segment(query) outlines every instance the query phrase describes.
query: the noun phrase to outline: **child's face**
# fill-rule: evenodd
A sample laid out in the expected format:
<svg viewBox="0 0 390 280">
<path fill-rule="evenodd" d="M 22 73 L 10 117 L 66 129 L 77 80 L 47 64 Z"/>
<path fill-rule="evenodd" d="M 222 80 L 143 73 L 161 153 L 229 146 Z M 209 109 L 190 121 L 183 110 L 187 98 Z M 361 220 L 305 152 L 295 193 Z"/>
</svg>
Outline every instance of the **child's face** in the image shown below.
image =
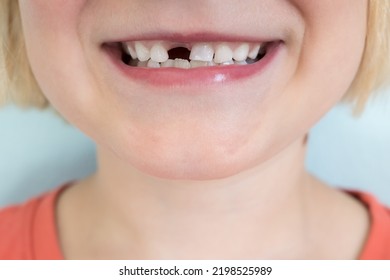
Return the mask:
<svg viewBox="0 0 390 280">
<path fill-rule="evenodd" d="M 365 43 L 368 0 L 223 0 L 184 0 L 69 0 L 20 0 L 24 32 L 29 57 L 33 71 L 42 89 L 52 104 L 69 120 L 93 138 L 101 148 L 110 150 L 126 162 L 150 174 L 169 178 L 192 179 L 209 179 L 225 177 L 255 166 L 274 156 L 288 145 L 301 138 L 310 127 L 341 98 L 351 83 L 358 69 Z M 219 43 L 229 41 L 227 45 L 233 49 L 246 43 L 274 42 L 274 50 L 269 49 L 263 59 L 253 65 L 218 66 L 188 70 L 167 68 L 145 70 L 124 65 L 120 59 L 119 48 L 105 48 L 113 42 L 147 40 L 161 41 L 169 47 L 184 46 L 191 48 L 197 43 L 212 42 L 214 47 Z"/>
</svg>

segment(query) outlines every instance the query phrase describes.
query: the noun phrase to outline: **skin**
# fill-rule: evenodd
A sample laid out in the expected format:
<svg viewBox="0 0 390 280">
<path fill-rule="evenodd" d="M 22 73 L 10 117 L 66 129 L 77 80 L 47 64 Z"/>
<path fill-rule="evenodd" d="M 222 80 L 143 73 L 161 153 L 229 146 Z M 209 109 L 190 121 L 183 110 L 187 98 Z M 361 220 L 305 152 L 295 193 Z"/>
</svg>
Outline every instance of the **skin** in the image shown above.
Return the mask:
<svg viewBox="0 0 390 280">
<path fill-rule="evenodd" d="M 250 258 L 287 259 L 348 259 L 357 258 L 365 240 L 369 226 L 368 216 L 364 207 L 350 196 L 330 188 L 309 174 L 304 167 L 306 148 L 305 134 L 345 93 L 357 72 L 364 48 L 366 29 L 367 0 L 324 0 L 320 1 L 298 0 L 246 0 L 244 6 L 235 0 L 220 1 L 143 0 L 125 1 L 91 0 L 73 1 L 19 0 L 29 60 L 38 83 L 53 106 L 68 120 L 96 141 L 98 156 L 98 170 L 90 177 L 76 183 L 62 194 L 57 205 L 59 236 L 65 258 L 148 259 L 246 259 Z M 120 77 L 108 66 L 101 49 L 102 42 L 121 38 L 125 31 L 127 35 L 137 36 L 143 33 L 162 31 L 187 34 L 202 31 L 259 37 L 265 34 L 281 36 L 285 43 L 282 53 L 275 62 L 274 71 L 269 71 L 266 84 L 261 83 L 259 76 L 225 85 L 157 89 L 152 86 Z"/>
</svg>

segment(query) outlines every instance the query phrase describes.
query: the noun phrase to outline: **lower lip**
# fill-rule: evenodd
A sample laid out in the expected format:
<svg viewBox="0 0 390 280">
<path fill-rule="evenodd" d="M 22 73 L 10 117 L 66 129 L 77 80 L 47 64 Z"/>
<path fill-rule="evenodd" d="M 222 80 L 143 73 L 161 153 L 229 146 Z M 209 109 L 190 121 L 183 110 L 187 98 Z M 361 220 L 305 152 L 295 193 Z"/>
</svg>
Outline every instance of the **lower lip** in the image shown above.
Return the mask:
<svg viewBox="0 0 390 280">
<path fill-rule="evenodd" d="M 272 44 L 267 51 L 267 53 L 262 59 L 255 63 L 246 65 L 234 65 L 207 67 L 203 67 L 191 69 L 169 68 L 155 68 L 133 67 L 126 65 L 121 59 L 117 52 L 107 49 L 106 52 L 114 65 L 126 78 L 158 87 L 177 87 L 213 85 L 224 84 L 250 78 L 251 76 L 258 75 L 265 71 L 268 67 L 275 59 L 279 53 L 283 45 L 282 41 L 277 43 Z"/>
</svg>

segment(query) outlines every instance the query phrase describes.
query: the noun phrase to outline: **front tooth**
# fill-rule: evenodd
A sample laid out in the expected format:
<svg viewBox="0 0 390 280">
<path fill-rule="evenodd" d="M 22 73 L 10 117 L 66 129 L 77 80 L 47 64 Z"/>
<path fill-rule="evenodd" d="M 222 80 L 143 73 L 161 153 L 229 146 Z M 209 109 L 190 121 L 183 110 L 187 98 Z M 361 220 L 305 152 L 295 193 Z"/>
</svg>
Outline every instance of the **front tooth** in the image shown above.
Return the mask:
<svg viewBox="0 0 390 280">
<path fill-rule="evenodd" d="M 190 62 L 191 68 L 205 67 L 208 66 L 208 62 L 200 61 L 193 60 L 191 61 Z"/>
<path fill-rule="evenodd" d="M 226 44 L 221 44 L 217 46 L 215 54 L 214 61 L 216 63 L 222 63 L 227 62 L 232 60 L 233 56 L 233 52 L 231 48 Z"/>
<path fill-rule="evenodd" d="M 153 61 L 155 60 L 150 59 L 147 64 L 147 67 L 152 68 L 160 68 L 160 66 L 159 62 Z"/>
<path fill-rule="evenodd" d="M 135 59 L 139 58 L 137 56 L 137 54 L 134 48 L 131 44 L 132 43 L 125 43 L 124 46 L 124 48 L 127 54 L 128 54 L 133 58 L 131 59 Z"/>
<path fill-rule="evenodd" d="M 234 51 L 233 56 L 234 60 L 237 61 L 245 61 L 247 59 L 249 52 L 249 44 L 246 43 L 241 45 Z"/>
<path fill-rule="evenodd" d="M 149 49 L 140 42 L 135 42 L 135 49 L 137 56 L 140 61 L 146 61 L 150 59 L 150 53 Z"/>
<path fill-rule="evenodd" d="M 260 44 L 256 45 L 255 45 L 250 52 L 249 51 L 248 57 L 252 59 L 256 59 L 257 55 L 258 56 L 261 46 Z"/>
<path fill-rule="evenodd" d="M 166 48 L 160 43 L 156 43 L 152 48 L 150 52 L 151 58 L 153 61 L 160 62 L 164 62 L 168 60 L 169 58 L 168 52 Z"/>
<path fill-rule="evenodd" d="M 162 67 L 174 67 L 174 60 L 170 59 L 168 59 L 168 60 L 162 63 L 161 66 Z"/>
<path fill-rule="evenodd" d="M 214 54 L 214 50 L 211 44 L 203 43 L 196 43 L 192 48 L 190 55 L 190 60 L 204 61 L 209 62 L 213 60 Z"/>
<path fill-rule="evenodd" d="M 191 66 L 189 61 L 184 59 L 175 59 L 174 63 L 174 67 L 178 68 L 189 69 Z"/>
</svg>

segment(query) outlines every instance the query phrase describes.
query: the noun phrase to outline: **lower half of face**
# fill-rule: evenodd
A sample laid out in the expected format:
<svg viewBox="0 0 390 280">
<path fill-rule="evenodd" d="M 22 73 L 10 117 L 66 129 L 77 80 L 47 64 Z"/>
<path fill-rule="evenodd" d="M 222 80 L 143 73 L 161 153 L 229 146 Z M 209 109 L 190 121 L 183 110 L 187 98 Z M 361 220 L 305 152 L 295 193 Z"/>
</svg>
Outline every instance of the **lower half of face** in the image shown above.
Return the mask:
<svg viewBox="0 0 390 280">
<path fill-rule="evenodd" d="M 248 0 L 243 3 L 233 0 L 222 1 L 136 0 L 31 1 L 21 0 L 20 5 L 28 54 L 35 77 L 49 100 L 67 119 L 88 134 L 102 147 L 114 153 L 121 160 L 151 175 L 171 179 L 194 179 L 199 180 L 223 178 L 253 167 L 271 158 L 307 132 L 312 125 L 341 98 L 353 80 L 359 66 L 364 47 L 367 18 L 367 0 L 324 0 L 320 1 L 298 0 Z"/>
</svg>

